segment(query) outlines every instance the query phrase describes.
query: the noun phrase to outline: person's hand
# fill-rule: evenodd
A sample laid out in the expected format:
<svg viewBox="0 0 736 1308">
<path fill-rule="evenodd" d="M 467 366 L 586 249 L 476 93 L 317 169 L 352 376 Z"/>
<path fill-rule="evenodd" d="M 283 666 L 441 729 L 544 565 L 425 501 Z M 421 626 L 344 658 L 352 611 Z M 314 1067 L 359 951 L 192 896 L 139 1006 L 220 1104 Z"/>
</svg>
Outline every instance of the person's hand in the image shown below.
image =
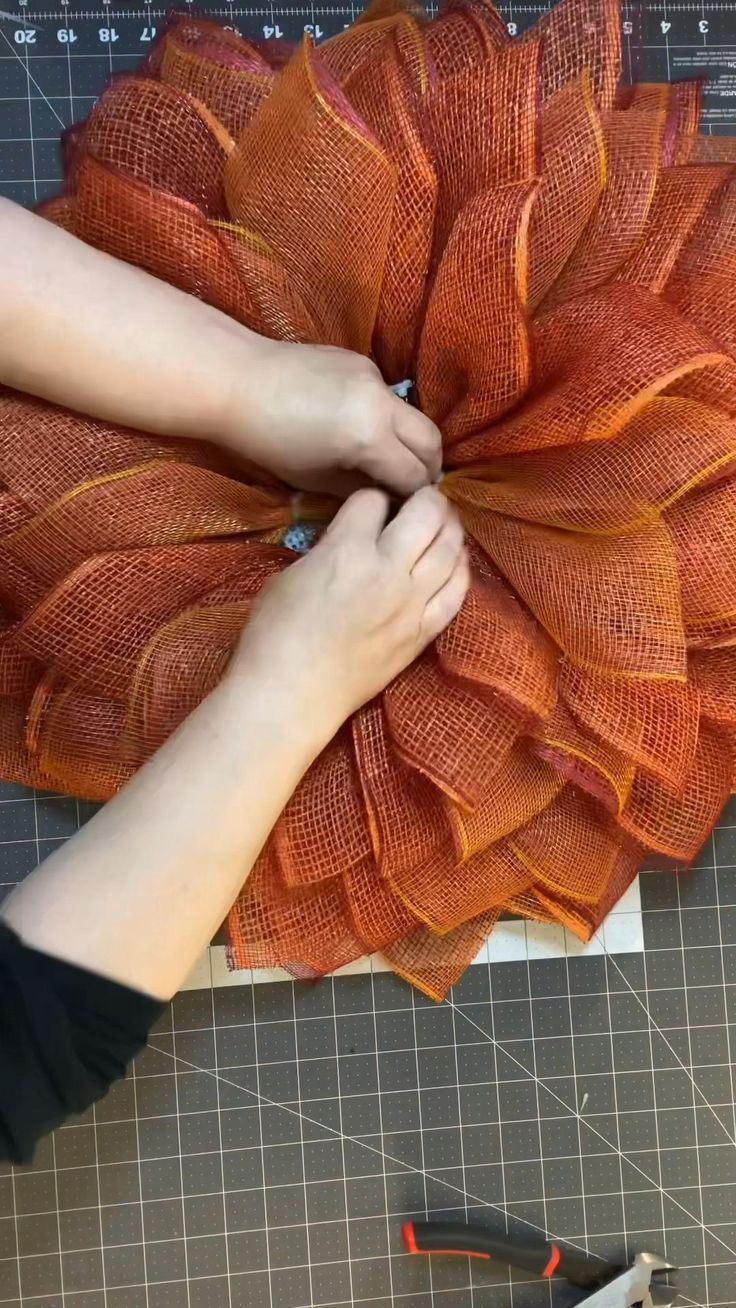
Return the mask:
<svg viewBox="0 0 736 1308">
<path fill-rule="evenodd" d="M 0 248 L 14 250 L 13 261 L 5 261 L 0 309 L 0 380 L 5 385 L 119 426 L 133 427 L 159 438 L 208 440 L 222 445 L 237 458 L 244 476 L 255 464 L 298 488 L 344 495 L 370 481 L 404 496 L 437 479 L 440 471 L 440 436 L 434 424 L 393 395 L 370 360 L 341 349 L 266 340 L 218 310 L 152 276 L 87 245 L 60 228 L 0 197 Z"/>
<path fill-rule="evenodd" d="M 246 676 L 263 684 L 264 699 L 280 693 L 287 697 L 295 715 L 326 744 L 350 714 L 381 691 L 450 623 L 461 607 L 470 582 L 461 524 L 453 508 L 435 488 L 427 488 L 414 495 L 387 526 L 388 500 L 379 490 L 361 490 L 348 500 L 314 549 L 268 584 L 258 602 L 230 666 L 228 677 Z"/>
<path fill-rule="evenodd" d="M 262 340 L 255 349 L 253 365 L 247 364 L 230 393 L 223 442 L 243 458 L 260 465 L 295 487 L 345 495 L 370 480 L 404 497 L 437 480 L 441 469 L 441 436 L 435 424 L 392 392 L 371 360 L 343 349 Z"/>
</svg>

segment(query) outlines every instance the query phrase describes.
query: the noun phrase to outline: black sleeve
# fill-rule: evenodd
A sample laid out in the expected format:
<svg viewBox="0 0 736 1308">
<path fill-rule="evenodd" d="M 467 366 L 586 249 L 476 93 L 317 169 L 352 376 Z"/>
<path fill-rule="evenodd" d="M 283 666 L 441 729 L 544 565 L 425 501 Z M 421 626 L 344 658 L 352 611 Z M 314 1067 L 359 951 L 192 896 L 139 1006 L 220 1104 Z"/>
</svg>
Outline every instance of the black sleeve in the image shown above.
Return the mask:
<svg viewBox="0 0 736 1308">
<path fill-rule="evenodd" d="M 91 1103 L 103 1096 L 113 1081 L 123 1076 L 130 1061 L 146 1042 L 149 1031 L 166 1006 L 149 997 L 24 946 L 15 934 L 0 922 L 0 1159 L 22 1162 L 30 1160 L 38 1139 L 55 1128 L 70 1114 L 84 1111 Z"/>
</svg>

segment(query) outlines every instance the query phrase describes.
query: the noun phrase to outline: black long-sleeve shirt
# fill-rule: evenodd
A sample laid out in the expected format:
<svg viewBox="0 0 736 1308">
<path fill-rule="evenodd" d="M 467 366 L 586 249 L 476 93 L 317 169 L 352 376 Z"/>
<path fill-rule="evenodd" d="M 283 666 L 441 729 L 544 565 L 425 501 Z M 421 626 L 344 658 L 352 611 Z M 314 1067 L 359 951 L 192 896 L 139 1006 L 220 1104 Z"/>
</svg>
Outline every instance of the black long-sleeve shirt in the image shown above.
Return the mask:
<svg viewBox="0 0 736 1308">
<path fill-rule="evenodd" d="M 22 1162 L 30 1160 L 37 1141 L 72 1114 L 81 1112 L 105 1093 L 113 1081 L 123 1076 L 130 1061 L 141 1049 L 165 1005 L 142 994 L 26 947 L 13 932 L 0 922 L 0 1159 Z"/>
</svg>

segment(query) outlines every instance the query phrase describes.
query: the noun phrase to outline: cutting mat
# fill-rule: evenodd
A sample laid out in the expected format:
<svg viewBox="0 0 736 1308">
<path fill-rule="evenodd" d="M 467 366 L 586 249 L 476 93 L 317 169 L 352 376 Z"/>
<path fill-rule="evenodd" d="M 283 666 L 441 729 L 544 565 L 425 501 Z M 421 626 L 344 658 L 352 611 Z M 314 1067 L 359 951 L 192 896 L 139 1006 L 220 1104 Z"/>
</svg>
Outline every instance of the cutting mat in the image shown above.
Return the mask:
<svg viewBox="0 0 736 1308">
<path fill-rule="evenodd" d="M 127 6 L 104 0 L 95 8 L 86 8 L 73 0 L 48 10 L 43 0 L 3 0 L 9 7 L 0 23 L 0 190 L 23 203 L 32 203 L 54 192 L 59 182 L 58 136 L 63 127 L 86 115 L 110 74 L 132 70 L 149 48 L 169 6 Z M 631 59 L 633 32 L 641 43 L 642 73 L 652 80 L 703 75 L 711 80 L 705 106 L 705 125 L 710 132 L 732 131 L 736 122 L 736 5 L 732 3 L 678 3 L 632 5 L 624 22 L 624 42 L 627 58 Z M 361 8 L 359 4 L 265 4 L 242 7 L 227 0 L 202 5 L 203 10 L 253 36 L 296 41 L 307 30 L 319 41 L 343 29 Z M 511 35 L 522 33 L 547 7 L 542 4 L 501 4 Z"/>
<path fill-rule="evenodd" d="M 201 962 L 130 1075 L 94 1110 L 43 1144 L 32 1170 L 0 1169 L 0 1304 L 7 1308 L 353 1308 L 569 1308 L 575 1299 L 565 1288 L 494 1273 L 464 1260 L 414 1260 L 402 1255 L 399 1229 L 407 1215 L 481 1216 L 524 1232 L 544 1230 L 603 1256 L 650 1245 L 681 1265 L 679 1308 L 736 1308 L 736 1122 L 734 1118 L 734 1052 L 736 1048 L 736 807 L 724 819 L 689 878 L 644 874 L 599 939 L 585 952 L 559 930 L 505 923 L 444 1005 L 433 1006 L 376 966 L 310 987 L 250 974 L 228 975 L 217 946 Z M 0 17 L 0 192 L 28 205 L 55 191 L 59 181 L 58 132 L 87 112 L 110 74 L 133 69 L 163 21 L 163 9 L 103 3 L 91 10 L 71 1 L 54 10 L 29 0 Z M 645 5 L 643 71 L 647 77 L 709 76 L 704 123 L 709 132 L 736 131 L 736 3 Z M 0 896 L 91 815 L 88 805 L 3 785 L 0 789 Z M 292 40 L 309 29 L 318 41 L 341 29 L 357 11 L 350 5 L 240 6 L 220 3 L 205 8 L 250 35 Z M 511 34 L 523 32 L 543 6 L 504 5 Z"/>
</svg>

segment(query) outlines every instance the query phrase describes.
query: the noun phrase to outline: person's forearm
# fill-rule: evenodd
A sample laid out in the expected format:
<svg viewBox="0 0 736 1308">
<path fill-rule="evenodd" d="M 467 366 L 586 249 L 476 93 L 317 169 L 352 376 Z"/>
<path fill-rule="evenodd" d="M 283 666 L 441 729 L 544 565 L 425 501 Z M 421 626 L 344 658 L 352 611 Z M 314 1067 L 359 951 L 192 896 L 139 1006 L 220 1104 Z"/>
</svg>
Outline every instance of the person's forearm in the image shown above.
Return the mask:
<svg viewBox="0 0 736 1308">
<path fill-rule="evenodd" d="M 194 962 L 212 938 L 247 877 L 271 829 L 313 757 L 327 743 L 282 687 L 272 687 L 245 671 L 224 681 L 144 768 L 75 838 L 55 852 L 6 900 L 1 914 L 29 946 L 158 998 L 170 998 L 183 983 Z"/>
<path fill-rule="evenodd" d="M 0 245 L 4 254 L 0 285 L 0 383 L 108 421 L 164 436 L 224 439 L 233 403 L 232 388 L 251 370 L 259 380 L 269 343 L 212 308 L 161 281 L 88 246 L 52 224 L 0 198 Z"/>
</svg>

